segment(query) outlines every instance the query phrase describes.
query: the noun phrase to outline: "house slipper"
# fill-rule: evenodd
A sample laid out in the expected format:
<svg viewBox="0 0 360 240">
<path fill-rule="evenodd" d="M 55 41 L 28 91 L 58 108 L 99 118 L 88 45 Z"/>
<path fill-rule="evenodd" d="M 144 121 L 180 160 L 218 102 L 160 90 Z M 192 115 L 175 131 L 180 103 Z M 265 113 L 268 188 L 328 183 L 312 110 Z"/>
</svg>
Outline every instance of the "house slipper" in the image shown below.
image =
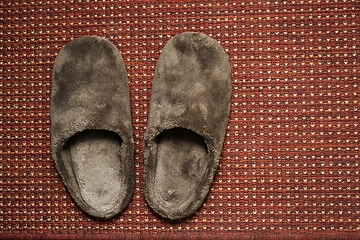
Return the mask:
<svg viewBox="0 0 360 240">
<path fill-rule="evenodd" d="M 181 219 L 192 215 L 202 204 L 210 188 L 219 163 L 230 111 L 231 87 L 231 71 L 227 55 L 218 42 L 202 33 L 184 32 L 170 39 L 162 51 L 156 67 L 153 83 L 148 124 L 144 139 L 144 193 L 148 204 L 153 210 L 164 218 L 173 219 Z"/>
<path fill-rule="evenodd" d="M 132 197 L 134 185 L 134 165 L 133 161 L 134 147 L 132 132 L 128 79 L 123 60 L 118 50 L 111 42 L 104 38 L 93 36 L 86 36 L 72 41 L 62 48 L 55 60 L 52 79 L 51 106 L 51 136 L 52 154 L 57 169 L 65 185 L 76 203 L 83 211 L 97 218 L 109 218 L 124 210 L 128 205 Z"/>
</svg>

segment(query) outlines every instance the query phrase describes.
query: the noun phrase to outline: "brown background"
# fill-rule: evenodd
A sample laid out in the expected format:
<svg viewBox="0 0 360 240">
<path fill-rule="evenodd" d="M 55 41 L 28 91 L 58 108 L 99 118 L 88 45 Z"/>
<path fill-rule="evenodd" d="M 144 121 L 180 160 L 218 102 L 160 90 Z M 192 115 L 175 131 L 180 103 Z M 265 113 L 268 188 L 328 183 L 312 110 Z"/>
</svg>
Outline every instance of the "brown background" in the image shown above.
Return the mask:
<svg viewBox="0 0 360 240">
<path fill-rule="evenodd" d="M 276 239 L 289 237 L 306 238 L 360 238 L 359 145 L 359 27 L 360 3 L 356 0 L 264 0 L 199 2 L 163 1 L 45 1 L 0 1 L 0 67 L 0 104 L 1 109 L 0 128 L 0 237 L 7 238 L 17 237 L 30 238 L 112 238 L 121 237 L 142 239 L 146 237 L 181 238 L 185 236 L 195 238 L 268 238 Z M 219 41 L 228 54 L 232 69 L 232 99 L 231 112 L 220 166 L 209 194 L 202 208 L 192 217 L 184 221 L 171 223 L 162 220 L 153 213 L 145 203 L 143 192 L 143 163 L 142 144 L 146 126 L 153 74 L 161 50 L 171 37 L 183 31 L 202 32 Z M 75 205 L 56 171 L 50 150 L 50 93 L 53 62 L 60 49 L 71 40 L 84 35 L 98 35 L 108 38 L 121 52 L 126 64 L 129 78 L 135 148 L 136 187 L 132 202 L 123 214 L 104 222 L 90 218 Z"/>
</svg>

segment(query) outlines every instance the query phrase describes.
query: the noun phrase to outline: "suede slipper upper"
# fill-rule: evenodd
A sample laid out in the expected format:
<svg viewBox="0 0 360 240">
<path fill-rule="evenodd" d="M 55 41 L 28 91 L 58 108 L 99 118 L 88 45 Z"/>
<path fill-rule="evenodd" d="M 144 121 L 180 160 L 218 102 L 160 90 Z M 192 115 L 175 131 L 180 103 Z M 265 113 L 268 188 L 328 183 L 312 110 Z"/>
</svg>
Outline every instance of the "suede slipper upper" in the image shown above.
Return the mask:
<svg viewBox="0 0 360 240">
<path fill-rule="evenodd" d="M 86 36 L 72 41 L 62 48 L 55 60 L 53 71 L 51 99 L 51 129 L 52 153 L 56 167 L 73 199 L 82 210 L 93 216 L 100 218 L 110 218 L 125 209 L 132 197 L 134 185 L 134 165 L 133 161 L 134 147 L 132 132 L 128 79 L 123 60 L 117 48 L 105 38 L 93 36 Z"/>
<path fill-rule="evenodd" d="M 144 193 L 148 204 L 154 211 L 163 217 L 171 219 L 180 219 L 192 215 L 202 204 L 210 188 L 220 160 L 230 110 L 231 88 L 231 75 L 230 66 L 227 55 L 218 42 L 204 34 L 189 32 L 184 32 L 170 39 L 162 51 L 156 67 L 153 83 L 148 124 L 144 140 Z"/>
</svg>

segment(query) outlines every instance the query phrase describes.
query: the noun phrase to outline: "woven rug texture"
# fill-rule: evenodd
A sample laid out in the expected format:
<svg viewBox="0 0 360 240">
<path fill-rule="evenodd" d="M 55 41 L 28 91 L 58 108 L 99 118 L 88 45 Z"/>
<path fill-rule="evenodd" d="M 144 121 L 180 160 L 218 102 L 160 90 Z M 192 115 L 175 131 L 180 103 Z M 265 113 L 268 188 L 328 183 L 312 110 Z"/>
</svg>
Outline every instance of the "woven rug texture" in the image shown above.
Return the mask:
<svg viewBox="0 0 360 240">
<path fill-rule="evenodd" d="M 317 238 L 360 239 L 360 220 L 359 81 L 360 4 L 358 0 L 298 0 L 182 1 L 40 0 L 0 1 L 0 238 L 68 239 L 89 238 L 143 238 L 244 239 L 278 239 L 292 237 L 299 239 Z M 152 84 L 156 63 L 163 47 L 170 38 L 184 31 L 202 32 L 219 41 L 229 56 L 232 72 L 232 88 L 231 111 L 220 164 L 211 189 L 202 207 L 191 217 L 181 222 L 171 222 L 160 219 L 147 205 L 143 193 L 143 141 L 147 123 Z M 135 151 L 135 189 L 132 201 L 123 213 L 107 221 L 99 221 L 83 213 L 74 203 L 62 182 L 51 157 L 50 128 L 50 105 L 52 70 L 55 58 L 61 48 L 71 40 L 86 35 L 96 35 L 108 38 L 123 56 L 129 79 Z"/>
</svg>

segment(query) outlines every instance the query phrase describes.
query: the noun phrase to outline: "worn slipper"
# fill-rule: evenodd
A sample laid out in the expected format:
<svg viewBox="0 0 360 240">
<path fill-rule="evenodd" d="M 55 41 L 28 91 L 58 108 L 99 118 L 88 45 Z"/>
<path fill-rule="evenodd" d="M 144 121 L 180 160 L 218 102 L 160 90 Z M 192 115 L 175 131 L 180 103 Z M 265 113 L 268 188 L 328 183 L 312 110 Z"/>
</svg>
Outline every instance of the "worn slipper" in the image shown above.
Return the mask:
<svg viewBox="0 0 360 240">
<path fill-rule="evenodd" d="M 219 163 L 230 111 L 231 87 L 231 75 L 230 66 L 227 55 L 218 42 L 204 34 L 190 32 L 186 32 L 173 37 L 165 46 L 159 58 L 156 68 L 153 83 L 148 124 L 144 140 L 144 193 L 148 204 L 154 211 L 163 217 L 170 219 L 181 219 L 192 215 L 202 204 L 210 188 Z"/>
<path fill-rule="evenodd" d="M 128 79 L 123 60 L 118 50 L 111 42 L 104 38 L 93 36 L 87 36 L 71 41 L 61 50 L 55 60 L 53 72 L 51 99 L 51 129 L 52 153 L 56 167 L 73 199 L 82 210 L 95 217 L 102 218 L 109 218 L 119 213 L 127 207 L 132 197 L 134 185 L 134 165 L 133 161 L 134 149 L 131 118 Z"/>
</svg>

